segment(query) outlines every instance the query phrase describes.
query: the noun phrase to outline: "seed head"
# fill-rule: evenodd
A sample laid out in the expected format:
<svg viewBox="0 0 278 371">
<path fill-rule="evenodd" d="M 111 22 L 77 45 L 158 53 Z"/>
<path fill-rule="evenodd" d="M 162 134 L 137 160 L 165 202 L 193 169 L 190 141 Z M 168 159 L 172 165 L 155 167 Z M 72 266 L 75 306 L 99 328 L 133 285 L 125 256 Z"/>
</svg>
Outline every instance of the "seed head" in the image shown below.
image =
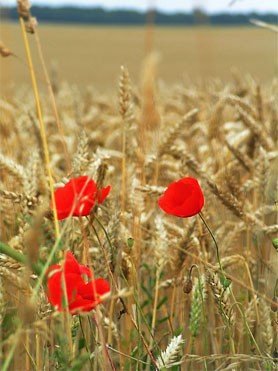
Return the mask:
<svg viewBox="0 0 278 371">
<path fill-rule="evenodd" d="M 20 17 L 28 19 L 30 16 L 30 4 L 29 0 L 17 0 L 17 9 L 20 16 Z"/>
<path fill-rule="evenodd" d="M 26 23 L 25 26 L 27 32 L 33 34 L 35 33 L 35 30 L 38 24 L 37 19 L 34 17 L 30 17 Z"/>
<path fill-rule="evenodd" d="M 3 57 L 7 57 L 11 55 L 13 55 L 13 53 L 4 45 L 2 41 L 0 41 L 0 55 Z"/>
</svg>

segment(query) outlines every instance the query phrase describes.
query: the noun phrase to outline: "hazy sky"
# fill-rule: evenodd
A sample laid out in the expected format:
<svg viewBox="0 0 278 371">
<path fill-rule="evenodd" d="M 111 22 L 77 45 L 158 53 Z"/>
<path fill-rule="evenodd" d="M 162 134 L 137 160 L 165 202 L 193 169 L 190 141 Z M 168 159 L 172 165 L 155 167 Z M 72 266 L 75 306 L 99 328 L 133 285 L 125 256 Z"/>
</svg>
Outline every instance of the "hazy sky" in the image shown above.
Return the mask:
<svg viewBox="0 0 278 371">
<path fill-rule="evenodd" d="M 278 0 L 86 0 L 31 0 L 31 4 L 41 4 L 57 6 L 66 4 L 82 6 L 102 6 L 108 8 L 131 8 L 140 10 L 144 10 L 153 5 L 157 8 L 168 12 L 181 11 L 188 12 L 195 6 L 199 6 L 210 12 L 217 12 L 221 11 L 238 12 L 254 11 L 265 12 L 271 11 L 278 12 Z M 17 0 L 0 0 L 0 4 L 5 4 L 14 5 Z"/>
</svg>

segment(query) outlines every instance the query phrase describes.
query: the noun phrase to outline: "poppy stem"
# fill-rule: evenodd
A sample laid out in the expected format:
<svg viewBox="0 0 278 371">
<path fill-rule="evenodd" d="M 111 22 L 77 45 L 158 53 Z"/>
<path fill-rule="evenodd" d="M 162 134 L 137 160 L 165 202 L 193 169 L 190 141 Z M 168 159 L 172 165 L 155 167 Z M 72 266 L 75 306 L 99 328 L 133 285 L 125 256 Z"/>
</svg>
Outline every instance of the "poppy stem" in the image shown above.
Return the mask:
<svg viewBox="0 0 278 371">
<path fill-rule="evenodd" d="M 205 220 L 201 212 L 199 212 L 199 215 L 208 231 L 214 242 L 216 247 L 217 258 L 219 266 L 221 272 L 223 277 L 223 281 L 225 282 L 227 280 L 225 275 L 224 270 L 221 263 L 219 251 L 219 247 L 217 242 L 213 234 L 213 233 Z"/>
<path fill-rule="evenodd" d="M 188 277 L 189 281 L 191 278 L 193 269 L 196 268 L 198 272 L 198 278 L 200 276 L 199 271 L 199 269 L 197 265 L 196 264 L 192 264 L 189 271 Z"/>
</svg>

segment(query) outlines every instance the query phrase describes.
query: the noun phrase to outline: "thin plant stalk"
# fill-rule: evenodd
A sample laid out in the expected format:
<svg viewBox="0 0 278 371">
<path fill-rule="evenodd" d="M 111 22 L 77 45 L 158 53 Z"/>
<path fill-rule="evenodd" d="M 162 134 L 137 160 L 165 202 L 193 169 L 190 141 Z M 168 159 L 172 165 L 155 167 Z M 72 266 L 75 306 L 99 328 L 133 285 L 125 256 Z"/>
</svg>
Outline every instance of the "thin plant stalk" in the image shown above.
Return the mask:
<svg viewBox="0 0 278 371">
<path fill-rule="evenodd" d="M 25 335 L 25 364 L 26 370 L 29 370 L 30 368 L 30 340 L 29 335 L 27 332 Z"/>
<path fill-rule="evenodd" d="M 24 21 L 22 17 L 19 17 L 20 25 L 27 57 L 32 84 L 34 94 L 36 103 L 38 117 L 39 121 L 44 153 L 46 169 L 48 174 L 50 191 L 52 204 L 53 205 L 54 223 L 55 229 L 56 239 L 59 239 L 60 233 L 56 207 L 55 202 L 54 191 L 54 187 L 52 175 L 50 165 L 50 159 L 47 141 L 41 106 L 38 90 L 32 59 L 31 55 L 30 48 L 25 27 Z"/>
<path fill-rule="evenodd" d="M 37 30 L 35 30 L 34 34 L 39 56 L 40 61 L 42 66 L 45 79 L 49 95 L 50 98 L 53 111 L 57 125 L 60 136 L 62 142 L 63 150 L 67 166 L 67 169 L 69 173 L 71 169 L 71 168 L 68 151 L 66 146 L 65 137 L 62 125 L 60 119 L 58 110 L 54 94 L 52 87 L 47 69 L 44 58 L 40 41 L 39 36 Z"/>
<path fill-rule="evenodd" d="M 199 215 L 206 227 L 216 246 L 217 258 L 219 266 L 222 276 L 224 289 L 223 294 L 229 285 L 226 288 L 226 285 L 227 279 L 221 263 L 218 244 L 210 228 L 206 222 L 201 212 L 200 211 Z M 232 336 L 230 323 L 226 318 L 225 314 L 223 310 L 221 302 L 221 297 L 219 300 L 219 304 L 221 312 L 223 312 L 223 318 L 226 323 L 229 335 L 230 347 L 232 353 L 235 354 L 235 347 L 234 342 Z M 231 283 L 228 280 L 229 284 Z"/>
<path fill-rule="evenodd" d="M 122 304 L 124 308 L 125 312 L 130 318 L 133 325 L 140 336 L 140 337 L 147 352 L 154 366 L 157 368 L 157 365 L 155 360 L 143 335 L 139 329 L 133 317 L 129 312 L 123 300 L 120 299 Z M 117 291 L 119 291 L 118 285 L 115 279 L 111 270 L 107 255 L 104 248 L 102 243 L 101 242 L 98 234 L 94 226 L 92 224 L 92 227 L 95 233 L 99 243 L 102 249 L 107 266 L 108 271 L 114 285 Z M 111 246 L 111 242 L 108 234 L 105 228 L 97 217 L 95 217 L 95 219 L 98 223 L 105 234 L 108 242 Z"/>
<path fill-rule="evenodd" d="M 20 332 L 21 328 L 20 327 L 17 329 L 17 333 L 14 334 L 14 341 L 11 347 L 3 365 L 1 369 L 1 371 L 8 371 L 11 362 L 15 351 L 20 338 Z"/>
<path fill-rule="evenodd" d="M 151 330 L 151 337 L 149 345 L 149 348 L 152 349 L 154 341 L 155 326 L 156 322 L 157 308 L 158 301 L 159 285 L 159 279 L 161 271 L 161 267 L 159 267 L 158 269 L 157 267 L 156 274 L 155 291 L 153 309 L 152 317 Z M 148 371 L 150 368 L 150 364 L 149 362 L 147 369 Z"/>
<path fill-rule="evenodd" d="M 36 371 L 40 371 L 42 367 L 41 362 L 40 344 L 40 337 L 38 333 L 35 334 L 36 351 Z"/>
<path fill-rule="evenodd" d="M 121 202 L 122 218 L 122 222 L 124 226 L 125 224 L 125 204 L 126 184 L 126 134 L 125 125 L 123 125 L 122 140 L 122 186 L 121 193 L 122 191 L 121 198 Z"/>
<path fill-rule="evenodd" d="M 108 369 L 107 364 L 107 359 L 108 359 L 112 370 L 115 371 L 116 371 L 112 360 L 109 354 L 106 344 L 103 332 L 99 324 L 97 319 L 95 315 L 94 320 L 99 333 L 102 344 L 102 346 L 103 352 L 105 356 L 103 357 L 104 363 L 105 361 L 104 369 Z M 99 307 L 97 307 L 96 310 L 97 314 L 98 312 L 98 317 L 100 317 L 98 311 L 99 313 Z"/>
<path fill-rule="evenodd" d="M 228 279 L 230 279 L 235 283 L 251 292 L 252 294 L 260 297 L 264 300 L 270 304 L 272 303 L 272 300 L 267 296 L 263 294 L 257 290 L 255 290 L 253 285 L 249 286 L 242 282 L 243 281 L 237 278 L 233 275 L 229 274 L 227 274 Z M 175 248 L 179 250 L 179 251 L 186 252 L 187 255 L 195 259 L 201 263 L 205 266 L 211 268 L 215 268 L 214 265 L 211 264 L 207 262 L 202 258 L 192 253 L 188 250 L 185 250 L 177 246 Z"/>
<path fill-rule="evenodd" d="M 249 325 L 244 312 L 244 308 L 241 309 L 242 305 L 243 306 L 241 302 L 236 301 L 236 299 L 232 290 L 231 288 L 231 294 L 234 300 L 234 302 L 232 306 L 236 306 L 238 309 L 243 319 L 245 325 L 252 340 L 260 356 L 263 356 L 262 351 L 261 353 L 260 349 L 252 332 Z"/>
<path fill-rule="evenodd" d="M 88 348 L 87 340 L 85 334 L 84 327 L 83 329 L 82 319 L 80 315 L 78 317 L 81 330 L 82 334 L 82 335 L 84 339 L 86 350 L 88 354 L 89 355 L 90 355 L 89 346 Z M 93 367 L 93 366 L 91 358 L 89 356 L 89 359 L 90 363 L 92 369 Z"/>
<path fill-rule="evenodd" d="M 217 242 L 214 236 L 214 235 L 211 230 L 204 218 L 201 212 L 200 211 L 199 215 L 208 231 L 213 240 L 216 247 L 217 258 L 220 270 L 222 274 L 223 279 L 226 280 L 226 276 L 221 263 L 219 251 L 219 247 Z"/>
</svg>

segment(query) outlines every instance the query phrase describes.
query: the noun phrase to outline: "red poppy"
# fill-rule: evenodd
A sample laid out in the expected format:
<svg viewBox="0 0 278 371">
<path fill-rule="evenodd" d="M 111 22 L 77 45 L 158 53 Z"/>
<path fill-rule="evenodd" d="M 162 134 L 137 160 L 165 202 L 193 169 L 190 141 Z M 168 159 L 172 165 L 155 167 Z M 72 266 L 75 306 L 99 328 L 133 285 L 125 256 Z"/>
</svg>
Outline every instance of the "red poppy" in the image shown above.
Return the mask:
<svg viewBox="0 0 278 371">
<path fill-rule="evenodd" d="M 100 190 L 97 186 L 94 181 L 87 176 L 80 176 L 72 179 L 64 186 L 57 189 L 54 194 L 58 220 L 64 219 L 70 216 L 85 216 L 89 215 L 95 203 L 101 204 L 110 192 L 111 187 L 109 186 Z"/>
<path fill-rule="evenodd" d="M 168 214 L 177 216 L 183 218 L 193 216 L 199 213 L 203 207 L 204 203 L 204 196 L 198 182 L 195 178 L 185 177 L 175 182 L 171 183 L 163 194 L 158 201 L 160 208 Z"/>
<path fill-rule="evenodd" d="M 65 307 L 64 295 L 62 285 L 62 274 L 64 274 L 65 283 L 67 295 L 67 302 L 70 313 L 75 314 L 80 311 L 84 311 L 86 312 L 91 311 L 94 307 L 102 302 L 101 297 L 103 295 L 110 292 L 110 288 L 109 284 L 106 280 L 99 278 L 94 281 L 90 280 L 86 284 L 81 275 L 87 276 L 88 280 L 92 278 L 90 269 L 84 265 L 80 265 L 75 258 L 72 253 L 68 251 L 66 254 L 66 259 L 63 267 L 58 264 L 51 266 L 48 270 L 47 277 L 47 296 L 49 301 L 58 311 L 62 311 Z"/>
</svg>

